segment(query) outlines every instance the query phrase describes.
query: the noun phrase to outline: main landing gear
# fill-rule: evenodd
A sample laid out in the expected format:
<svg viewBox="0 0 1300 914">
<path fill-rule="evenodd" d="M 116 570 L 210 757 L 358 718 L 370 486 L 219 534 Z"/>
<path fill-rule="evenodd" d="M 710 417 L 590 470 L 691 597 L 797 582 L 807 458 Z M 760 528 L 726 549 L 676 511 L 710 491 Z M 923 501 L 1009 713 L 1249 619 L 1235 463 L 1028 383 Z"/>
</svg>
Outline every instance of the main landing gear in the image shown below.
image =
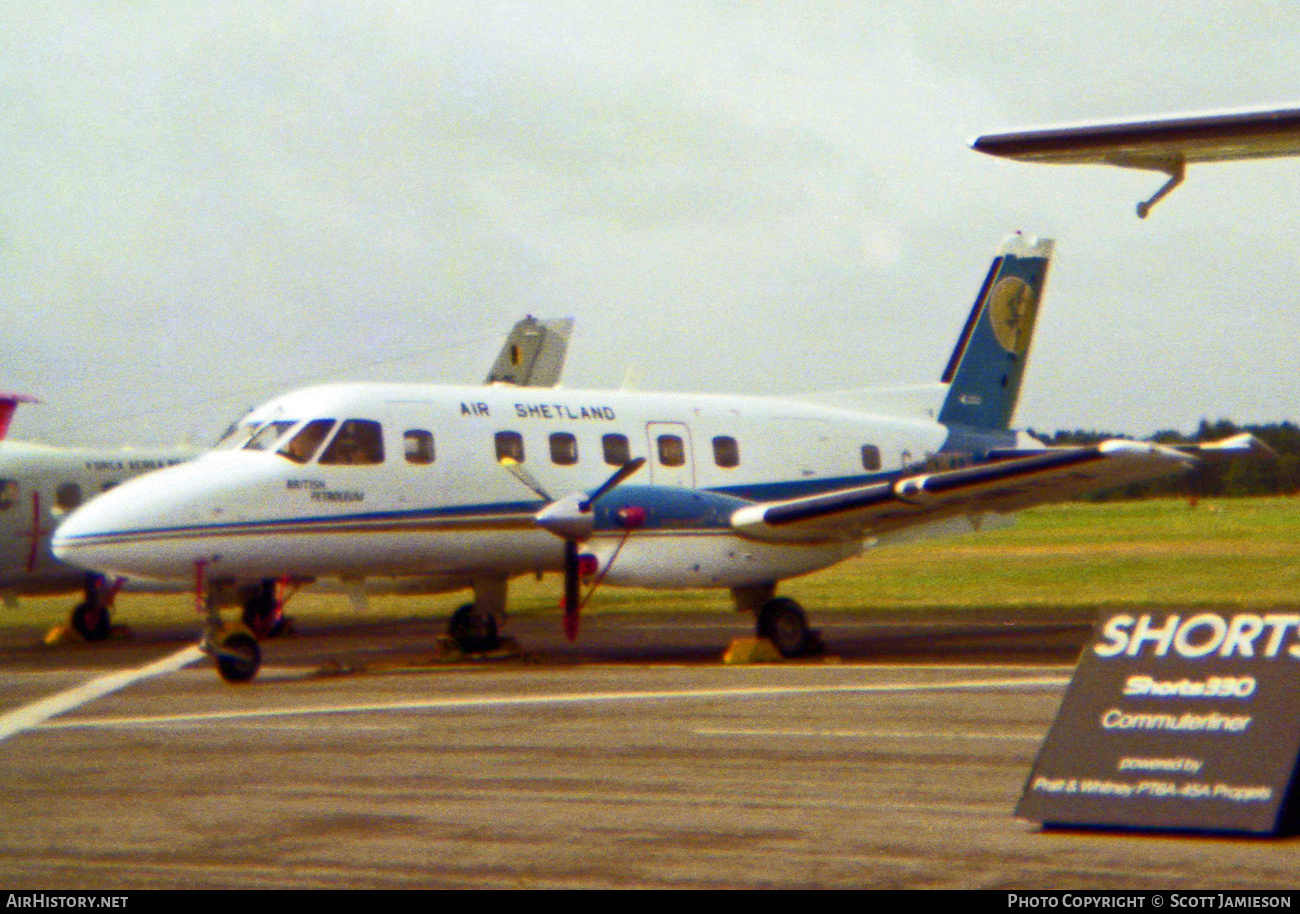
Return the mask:
<svg viewBox="0 0 1300 914">
<path fill-rule="evenodd" d="M 462 605 L 453 614 L 448 622 L 447 634 L 463 653 L 486 653 L 497 649 L 501 644 L 498 628 L 498 618 L 504 617 L 508 579 L 502 578 L 487 579 L 478 579 L 473 582 L 474 602 Z"/>
<path fill-rule="evenodd" d="M 821 653 L 822 645 L 819 633 L 810 627 L 802 607 L 793 599 L 775 596 L 775 583 L 753 587 L 733 588 L 732 593 L 738 610 L 754 612 L 756 619 L 756 635 L 769 641 L 783 657 L 792 658 Z"/>
<path fill-rule="evenodd" d="M 286 633 L 288 619 L 283 614 L 283 601 L 277 597 L 277 583 L 273 580 L 266 580 L 246 592 L 243 597 L 242 623 L 257 637 L 265 639 Z"/>
<path fill-rule="evenodd" d="M 87 573 L 84 579 L 84 598 L 71 610 L 70 625 L 87 641 L 98 641 L 107 639 L 112 633 L 111 608 L 124 579 L 120 579 L 110 582 L 105 576 L 94 573 Z"/>
</svg>

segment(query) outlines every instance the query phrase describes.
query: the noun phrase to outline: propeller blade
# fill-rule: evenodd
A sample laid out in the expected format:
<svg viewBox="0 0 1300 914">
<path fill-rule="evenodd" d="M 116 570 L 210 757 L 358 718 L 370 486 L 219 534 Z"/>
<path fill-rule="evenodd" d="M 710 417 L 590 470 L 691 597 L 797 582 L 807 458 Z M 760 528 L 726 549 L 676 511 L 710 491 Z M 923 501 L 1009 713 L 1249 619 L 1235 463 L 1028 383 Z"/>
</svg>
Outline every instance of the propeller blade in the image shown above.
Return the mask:
<svg viewBox="0 0 1300 914">
<path fill-rule="evenodd" d="M 524 485 L 548 502 L 553 502 L 553 498 L 519 462 L 508 456 L 504 456 L 499 459 L 500 465 Z"/>
<path fill-rule="evenodd" d="M 606 494 L 613 488 L 640 469 L 647 462 L 645 457 L 637 457 L 622 466 L 594 492 L 587 500 L 588 504 L 594 503 Z"/>
<path fill-rule="evenodd" d="M 578 632 L 580 601 L 579 559 L 578 542 L 568 538 L 565 542 L 564 598 L 564 629 L 567 639 L 572 642 L 576 640 Z"/>
</svg>

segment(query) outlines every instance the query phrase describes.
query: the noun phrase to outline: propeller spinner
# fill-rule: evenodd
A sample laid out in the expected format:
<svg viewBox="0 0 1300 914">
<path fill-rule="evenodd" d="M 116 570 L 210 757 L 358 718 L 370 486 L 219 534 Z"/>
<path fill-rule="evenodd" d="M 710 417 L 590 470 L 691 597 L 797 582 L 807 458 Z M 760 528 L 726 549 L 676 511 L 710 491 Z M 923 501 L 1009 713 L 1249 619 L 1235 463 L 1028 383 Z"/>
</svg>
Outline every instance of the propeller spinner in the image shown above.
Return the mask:
<svg viewBox="0 0 1300 914">
<path fill-rule="evenodd" d="M 594 530 L 595 518 L 593 507 L 597 501 L 641 468 L 646 462 L 644 457 L 634 458 L 619 468 L 600 486 L 590 494 L 574 493 L 559 499 L 554 499 L 537 480 L 512 458 L 504 457 L 500 461 L 502 466 L 523 484 L 549 503 L 534 515 L 536 523 L 563 540 L 565 544 L 564 579 L 564 629 L 568 640 L 573 641 L 577 636 L 580 605 L 580 568 L 579 544 L 589 538 Z M 636 524 L 626 522 L 634 517 L 637 521 L 644 520 L 644 512 L 636 512 L 623 522 L 629 529 Z"/>
</svg>

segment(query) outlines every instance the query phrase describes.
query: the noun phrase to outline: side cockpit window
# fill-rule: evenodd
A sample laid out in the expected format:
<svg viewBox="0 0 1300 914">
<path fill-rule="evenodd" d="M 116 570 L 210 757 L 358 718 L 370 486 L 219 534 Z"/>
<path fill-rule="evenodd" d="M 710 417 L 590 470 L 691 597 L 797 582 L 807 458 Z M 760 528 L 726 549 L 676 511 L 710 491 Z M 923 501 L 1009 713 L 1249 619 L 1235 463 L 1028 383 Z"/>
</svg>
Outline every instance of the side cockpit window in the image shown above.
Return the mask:
<svg viewBox="0 0 1300 914">
<path fill-rule="evenodd" d="M 252 437 L 243 445 L 243 449 L 257 451 L 270 449 L 286 431 L 296 425 L 298 420 L 277 420 L 262 425 Z"/>
<path fill-rule="evenodd" d="M 320 457 L 319 463 L 323 465 L 373 465 L 382 463 L 384 459 L 382 429 L 380 423 L 372 420 L 358 419 L 349 419 L 342 423 L 337 433 Z"/>
<path fill-rule="evenodd" d="M 333 419 L 316 419 L 305 424 L 277 453 L 297 463 L 304 464 L 310 461 L 336 423 Z"/>
</svg>

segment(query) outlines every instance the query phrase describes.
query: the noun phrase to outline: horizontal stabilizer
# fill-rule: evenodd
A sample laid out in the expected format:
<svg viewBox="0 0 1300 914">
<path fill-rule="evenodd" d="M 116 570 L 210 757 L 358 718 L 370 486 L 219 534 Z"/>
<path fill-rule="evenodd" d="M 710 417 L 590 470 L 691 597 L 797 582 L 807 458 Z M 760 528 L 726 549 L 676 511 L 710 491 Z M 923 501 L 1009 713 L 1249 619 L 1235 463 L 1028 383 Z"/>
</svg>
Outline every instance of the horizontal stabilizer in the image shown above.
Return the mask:
<svg viewBox="0 0 1300 914">
<path fill-rule="evenodd" d="M 1278 453 L 1266 443 L 1250 433 L 1244 432 L 1219 441 L 1190 445 L 1176 445 L 1176 449 L 1183 453 L 1206 459 L 1252 458 L 1266 460 L 1275 460 L 1279 458 Z"/>
<path fill-rule="evenodd" d="M 882 535 L 960 515 L 976 518 L 987 513 L 1002 514 L 1189 469 L 1195 464 L 1195 459 L 1165 446 L 1116 439 L 1085 447 L 1049 448 L 961 469 L 912 476 L 889 482 L 784 501 L 757 504 L 738 509 L 730 519 L 738 533 L 757 540 L 806 542 L 855 539 Z"/>
<path fill-rule="evenodd" d="M 28 395 L 4 392 L 0 392 L 0 440 L 3 440 L 6 435 L 14 413 L 19 403 L 36 403 L 41 401 Z"/>
</svg>

